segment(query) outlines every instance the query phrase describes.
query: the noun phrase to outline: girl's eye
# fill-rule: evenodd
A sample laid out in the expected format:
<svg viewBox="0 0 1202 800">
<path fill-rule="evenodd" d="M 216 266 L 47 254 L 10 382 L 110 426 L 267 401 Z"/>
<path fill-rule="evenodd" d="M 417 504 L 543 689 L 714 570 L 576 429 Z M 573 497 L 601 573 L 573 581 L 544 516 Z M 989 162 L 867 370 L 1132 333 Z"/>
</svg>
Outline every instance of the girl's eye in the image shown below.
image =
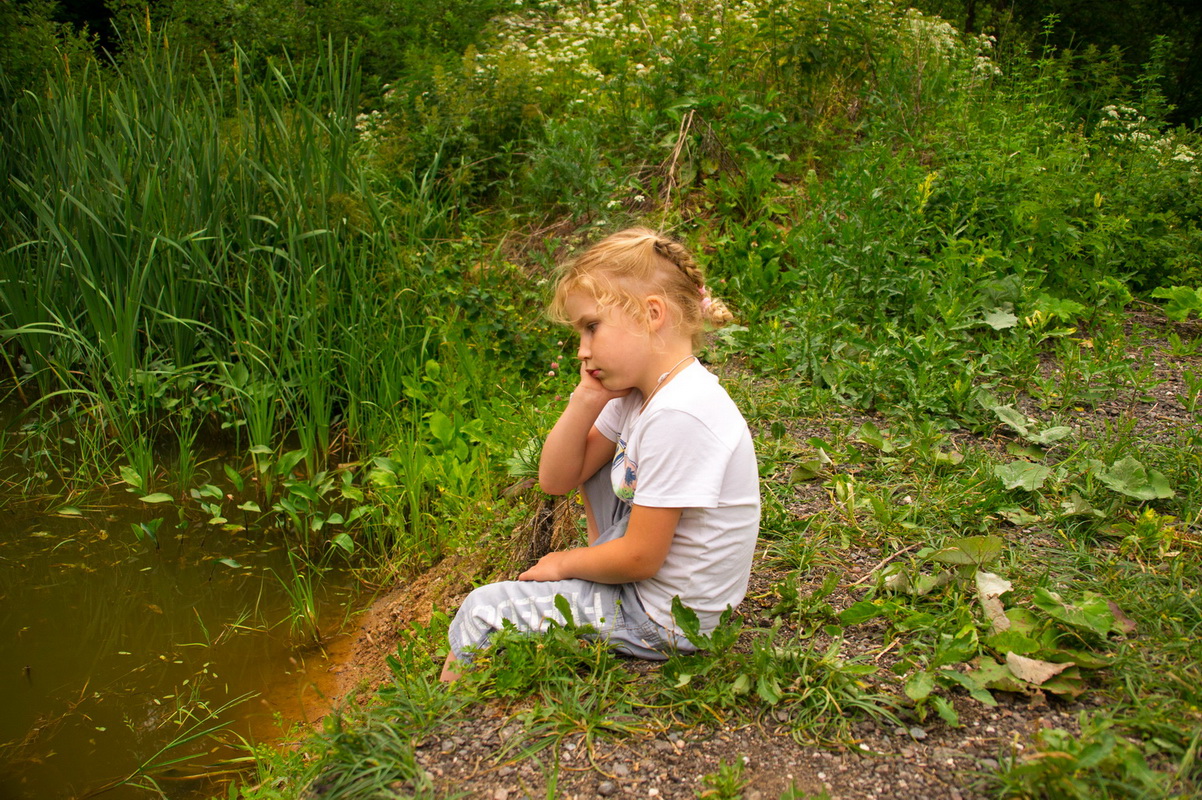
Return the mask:
<svg viewBox="0 0 1202 800">
<path fill-rule="evenodd" d="M 595 331 L 598 325 L 598 322 L 591 322 L 586 325 L 586 330 L 591 333 Z"/>
</svg>

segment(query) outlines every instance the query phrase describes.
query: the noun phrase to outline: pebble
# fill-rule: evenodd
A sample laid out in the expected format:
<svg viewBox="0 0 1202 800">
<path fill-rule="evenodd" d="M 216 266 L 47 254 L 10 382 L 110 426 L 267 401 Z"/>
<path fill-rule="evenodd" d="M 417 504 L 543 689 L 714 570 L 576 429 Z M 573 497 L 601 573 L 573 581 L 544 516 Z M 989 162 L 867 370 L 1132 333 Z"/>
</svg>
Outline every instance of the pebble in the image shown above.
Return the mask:
<svg viewBox="0 0 1202 800">
<path fill-rule="evenodd" d="M 440 748 L 440 752 L 445 755 L 454 753 L 456 749 L 456 745 L 451 739 L 446 739 L 441 742 Z"/>
<path fill-rule="evenodd" d="M 990 758 L 983 758 L 978 762 L 983 769 L 996 770 L 999 768 L 999 763 L 996 759 Z"/>
<path fill-rule="evenodd" d="M 597 791 L 599 795 L 606 797 L 616 794 L 618 790 L 617 784 L 612 781 L 603 781 L 598 786 Z"/>
<path fill-rule="evenodd" d="M 630 771 L 627 765 L 623 763 L 618 763 L 612 766 L 612 771 L 616 777 L 626 777 L 629 775 Z"/>
<path fill-rule="evenodd" d="M 669 741 L 660 740 L 656 740 L 653 745 L 654 749 L 659 752 L 672 752 L 674 749 Z"/>
<path fill-rule="evenodd" d="M 509 796 L 509 790 L 505 788 L 497 788 L 492 794 L 493 800 L 508 800 Z"/>
<path fill-rule="evenodd" d="M 917 740 L 922 740 L 927 737 L 927 733 L 922 727 L 914 726 L 908 730 L 910 736 Z"/>
</svg>

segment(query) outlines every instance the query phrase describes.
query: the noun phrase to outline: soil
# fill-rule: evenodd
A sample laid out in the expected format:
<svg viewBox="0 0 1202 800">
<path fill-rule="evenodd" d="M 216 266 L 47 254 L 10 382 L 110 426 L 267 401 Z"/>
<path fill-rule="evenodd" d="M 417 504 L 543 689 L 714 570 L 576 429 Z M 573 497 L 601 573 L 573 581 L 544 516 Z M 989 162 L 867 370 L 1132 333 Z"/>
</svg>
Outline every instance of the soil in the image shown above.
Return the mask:
<svg viewBox="0 0 1202 800">
<path fill-rule="evenodd" d="M 775 800 L 793 786 L 797 797 L 866 798 L 972 798 L 989 796 L 981 777 L 996 770 L 1000 761 L 1020 756 L 1040 729 L 1054 727 L 1077 732 L 1079 714 L 1105 702 L 1100 693 L 1088 692 L 1076 701 L 996 693 L 999 706 L 987 707 L 961 694 L 952 698 L 962 726 L 952 729 L 932 713 L 924 721 L 906 717 L 902 727 L 863 721 L 856 723 L 852 745 L 826 746 L 798 743 L 769 717 L 752 724 L 700 727 L 651 737 L 606 740 L 589 751 L 581 739 L 567 738 L 556 753 L 547 750 L 526 760 L 505 756 L 505 745 L 517 728 L 513 710 L 481 702 L 468 724 L 441 729 L 420 744 L 417 758 L 443 795 L 504 800 L 553 796 L 563 798 L 625 797 L 695 798 L 707 790 L 701 777 L 715 773 L 722 762 L 744 761 L 745 800 Z M 345 649 L 346 661 L 331 668 L 339 677 L 336 697 L 347 703 L 369 703 L 372 691 L 389 677 L 384 657 L 396 647 L 397 631 L 415 622 L 427 623 L 434 607 L 452 611 L 480 572 L 481 555 L 451 557 L 421 577 L 379 598 L 364 615 Z M 1127 354 L 1137 368 L 1151 361 L 1156 385 L 1117 390 L 1093 405 L 1068 405 L 1063 412 L 1084 435 L 1125 422 L 1142 438 L 1157 439 L 1198 424 L 1198 417 L 1180 401 L 1186 390 L 1181 374 L 1188 369 L 1202 375 L 1202 354 L 1174 356 L 1168 350 L 1166 334 L 1176 331 L 1185 341 L 1198 340 L 1202 326 L 1173 325 L 1156 316 L 1135 316 L 1140 344 Z M 891 556 L 877 547 L 853 547 L 839 552 L 802 581 L 802 593 L 816 589 L 830 567 L 843 570 L 843 586 L 827 599 L 838 611 L 860 598 L 859 586 Z M 841 652 L 847 658 L 862 656 L 882 667 L 872 678 L 877 689 L 900 696 L 900 684 L 890 671 L 890 648 L 881 649 L 883 630 L 868 623 L 848 628 Z M 784 576 L 762 560 L 755 565 L 749 593 L 740 610 L 747 630 L 772 623 L 765 614 L 773 602 L 770 587 Z M 828 494 L 813 482 L 795 485 L 790 511 L 802 519 L 830 505 Z M 789 432 L 800 441 L 830 433 L 826 426 L 796 419 Z M 544 764 L 559 759 L 558 783 L 549 795 Z M 1027 414 L 1047 420 L 1034 401 L 1020 404 Z M 630 660 L 630 670 L 641 673 L 658 667 Z"/>
</svg>

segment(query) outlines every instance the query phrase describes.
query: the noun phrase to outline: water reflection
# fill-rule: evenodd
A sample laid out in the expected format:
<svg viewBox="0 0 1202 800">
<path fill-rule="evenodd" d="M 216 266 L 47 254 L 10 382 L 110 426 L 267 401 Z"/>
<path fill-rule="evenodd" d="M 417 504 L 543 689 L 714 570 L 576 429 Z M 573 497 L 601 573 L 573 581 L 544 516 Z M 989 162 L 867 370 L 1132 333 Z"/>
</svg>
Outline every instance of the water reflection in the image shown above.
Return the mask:
<svg viewBox="0 0 1202 800">
<path fill-rule="evenodd" d="M 288 601 L 275 576 L 289 574 L 288 554 L 261 534 L 231 533 L 210 525 L 182 522 L 173 506 L 146 508 L 133 496 L 115 492 L 104 507 L 85 507 L 80 516 L 55 516 L 10 503 L 0 538 L 0 768 L 0 800 L 80 797 L 131 774 L 148 761 L 161 765 L 186 755 L 190 759 L 154 775 L 164 793 L 171 798 L 207 797 L 214 788 L 211 781 L 190 778 L 241 753 L 204 736 L 160 753 L 167 744 L 211 727 L 214 721 L 232 721 L 229 732 L 251 739 L 275 736 L 274 711 L 262 697 L 317 696 L 307 685 L 326 668 L 321 649 L 298 650 L 289 639 Z M 330 569 L 319 582 L 319 601 L 332 629 L 345 616 L 352 582 L 347 573 Z M 157 517 L 165 518 L 158 532 L 159 547 L 134 540 L 130 525 Z M 103 795 L 114 800 L 152 796 L 147 791 L 124 785 Z M 299 709 L 284 709 L 293 718 Z"/>
</svg>

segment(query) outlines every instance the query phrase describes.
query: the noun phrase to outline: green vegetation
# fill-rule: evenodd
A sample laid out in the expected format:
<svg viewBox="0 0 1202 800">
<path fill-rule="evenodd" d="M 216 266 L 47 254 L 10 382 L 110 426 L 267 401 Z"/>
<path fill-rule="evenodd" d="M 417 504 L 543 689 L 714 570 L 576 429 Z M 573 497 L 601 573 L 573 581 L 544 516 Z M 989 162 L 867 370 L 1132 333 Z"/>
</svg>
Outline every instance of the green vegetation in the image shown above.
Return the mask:
<svg viewBox="0 0 1202 800">
<path fill-rule="evenodd" d="M 1072 730 L 1047 729 L 978 782 L 995 796 L 1189 796 L 1202 788 L 1199 578 L 1202 249 L 1202 137 L 1171 120 L 1165 52 L 1152 50 L 1135 78 L 1115 54 L 1059 48 L 1055 19 L 1033 30 L 1009 19 L 1003 39 L 961 33 L 940 18 L 873 0 L 703 3 L 464 2 L 326 4 L 309 19 L 291 2 L 238 6 L 236 25 L 200 3 L 119 16 L 122 50 L 112 64 L 91 57 L 85 37 L 56 30 L 32 3 L 4 36 L 24 43 L 0 76 L 4 147 L 0 152 L 0 319 L 8 387 L 28 408 L 25 426 L 4 442 L 22 453 L 28 472 L 10 478 L 55 507 L 85 504 L 99 484 L 120 484 L 161 515 L 128 533 L 152 548 L 172 525 L 267 529 L 295 554 L 279 581 L 292 600 L 291 633 L 301 643 L 329 633 L 314 604 L 322 568 L 340 558 L 383 574 L 415 572 L 467 548 L 518 554 L 511 533 L 548 508 L 534 493 L 505 493 L 507 461 L 520 473 L 572 382 L 572 345 L 540 316 L 553 264 L 598 233 L 638 221 L 675 231 L 698 254 L 739 320 L 706 346 L 755 430 L 764 484 L 764 552 L 777 577 L 764 615 L 730 619 L 693 654 L 637 671 L 565 626 L 540 640 L 509 638 L 450 692 L 433 681 L 446 619 L 402 633 L 390 684 L 365 708 L 332 716 L 295 756 L 262 752 L 264 778 L 245 797 L 287 797 L 319 785 L 323 797 L 440 796 L 416 750 L 486 707 L 515 724 L 495 759 L 536 759 L 549 797 L 562 778 L 562 745 L 588 752 L 606 742 L 753 721 L 810 744 L 850 745 L 860 724 L 960 726 L 963 710 L 1016 694 L 1057 704 L 1092 695 L 1107 698 Z M 737 797 L 749 775 L 734 754 L 695 788 L 702 797 Z M 885 560 L 871 574 L 850 555 L 871 548 Z M 235 454 L 224 465 L 205 461 L 208 441 Z M 477 578 L 512 567 L 498 557 Z"/>
</svg>

